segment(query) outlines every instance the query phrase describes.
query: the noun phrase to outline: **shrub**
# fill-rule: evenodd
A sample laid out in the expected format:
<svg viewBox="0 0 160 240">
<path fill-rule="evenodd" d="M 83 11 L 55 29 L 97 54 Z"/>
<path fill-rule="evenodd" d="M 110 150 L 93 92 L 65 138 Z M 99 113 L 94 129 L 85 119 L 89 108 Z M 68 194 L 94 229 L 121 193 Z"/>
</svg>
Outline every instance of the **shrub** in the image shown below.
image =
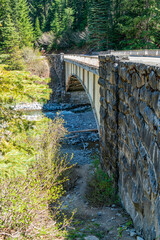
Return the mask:
<svg viewBox="0 0 160 240">
<path fill-rule="evenodd" d="M 113 179 L 106 173 L 102 170 L 98 160 L 96 159 L 93 163 L 94 167 L 94 171 L 91 177 L 88 181 L 87 186 L 86 197 L 90 204 L 94 206 L 99 207 L 110 205 L 118 202 L 118 197 L 115 193 L 115 190 L 113 186 Z"/>
<path fill-rule="evenodd" d="M 22 54 L 24 61 L 26 70 L 30 72 L 31 72 L 32 75 L 36 75 L 42 78 L 48 78 L 50 74 L 49 64 L 46 58 L 42 56 L 38 49 L 34 49 L 27 47 L 22 49 Z"/>
<path fill-rule="evenodd" d="M 9 55 L 6 61 L 7 66 L 6 67 L 7 70 L 23 70 L 25 69 L 24 60 L 22 56 L 22 52 L 21 51 L 18 47 L 14 47 L 12 51 Z"/>
<path fill-rule="evenodd" d="M 51 43 L 52 45 L 52 41 L 53 43 L 55 39 L 55 35 L 51 30 L 50 32 L 46 32 L 42 34 L 42 35 L 38 40 L 38 44 L 44 46 L 46 49 Z"/>
</svg>

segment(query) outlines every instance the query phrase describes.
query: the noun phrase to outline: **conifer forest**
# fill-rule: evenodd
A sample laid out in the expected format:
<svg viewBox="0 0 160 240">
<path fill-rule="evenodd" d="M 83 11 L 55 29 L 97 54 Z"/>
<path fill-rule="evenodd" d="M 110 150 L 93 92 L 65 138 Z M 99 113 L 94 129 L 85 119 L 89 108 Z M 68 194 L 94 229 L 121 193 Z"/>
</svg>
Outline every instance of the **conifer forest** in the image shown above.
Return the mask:
<svg viewBox="0 0 160 240">
<path fill-rule="evenodd" d="M 60 0 L 1 0 L 0 19 L 1 28 L 0 29 L 0 45 L 1 49 L 8 50 L 14 46 L 21 48 L 24 46 L 44 46 L 46 50 L 50 51 L 60 49 L 68 49 L 75 46 L 79 48 L 86 44 L 88 45 L 90 49 L 99 50 L 103 50 L 112 49 L 116 50 L 129 49 L 141 49 L 145 48 L 154 49 L 160 46 L 160 0 L 132 0 L 134 1 L 123 0 Z"/>
</svg>

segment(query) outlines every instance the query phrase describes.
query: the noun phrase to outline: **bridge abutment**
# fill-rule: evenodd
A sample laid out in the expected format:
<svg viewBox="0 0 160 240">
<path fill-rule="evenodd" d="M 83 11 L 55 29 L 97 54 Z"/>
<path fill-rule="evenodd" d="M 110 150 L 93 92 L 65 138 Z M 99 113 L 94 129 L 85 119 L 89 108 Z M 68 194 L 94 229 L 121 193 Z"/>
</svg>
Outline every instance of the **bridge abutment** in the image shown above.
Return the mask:
<svg viewBox="0 0 160 240">
<path fill-rule="evenodd" d="M 160 80 L 159 67 L 152 66 L 144 64 L 131 62 L 123 57 L 110 56 L 99 56 L 100 64 L 99 70 L 100 76 L 99 80 L 101 97 L 100 100 L 101 104 L 100 111 L 100 124 L 102 161 L 105 168 L 109 173 L 115 177 L 115 183 L 118 183 L 119 192 L 123 205 L 132 218 L 137 231 L 145 237 L 145 240 L 159 239 L 160 235 L 160 158 L 160 91 L 159 84 Z"/>
</svg>

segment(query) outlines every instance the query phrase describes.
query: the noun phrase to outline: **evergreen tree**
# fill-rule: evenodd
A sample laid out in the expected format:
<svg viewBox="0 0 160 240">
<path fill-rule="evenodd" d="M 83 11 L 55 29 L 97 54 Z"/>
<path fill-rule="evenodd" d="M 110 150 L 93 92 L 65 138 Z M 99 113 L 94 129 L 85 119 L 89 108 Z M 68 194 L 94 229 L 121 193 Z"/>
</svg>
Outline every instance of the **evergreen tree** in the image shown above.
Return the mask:
<svg viewBox="0 0 160 240">
<path fill-rule="evenodd" d="M 13 47 L 18 45 L 19 37 L 19 33 L 17 32 L 11 16 L 12 11 L 11 8 L 10 4 L 10 0 L 2 0 L 1 4 L 0 13 L 0 21 L 1 25 L 0 30 L 0 46 L 2 50 L 4 49 L 8 52 L 10 52 L 11 51 Z"/>
<path fill-rule="evenodd" d="M 0 38 L 2 39 L 1 46 L 2 48 L 7 50 L 11 50 L 12 46 L 20 47 L 21 48 L 24 46 L 31 46 L 33 39 L 33 29 L 28 15 L 29 11 L 28 5 L 26 0 L 2 0 L 0 15 L 1 28 L 0 33 Z"/>
<path fill-rule="evenodd" d="M 15 47 L 18 46 L 19 42 L 19 35 L 16 30 L 9 14 L 8 13 L 6 19 L 1 28 L 1 41 L 2 39 L 1 43 L 1 47 L 3 50 L 4 48 L 6 52 L 12 52 Z"/>
<path fill-rule="evenodd" d="M 63 31 L 67 31 L 72 28 L 73 22 L 74 21 L 73 12 L 72 8 L 68 8 L 70 7 L 66 8 L 65 8 L 62 22 L 63 24 Z"/>
<path fill-rule="evenodd" d="M 89 37 L 91 45 L 96 49 L 100 50 L 104 50 L 109 48 L 110 44 L 110 40 L 111 24 L 111 1 L 109 0 L 101 0 L 97 1 L 95 0 L 91 0 L 90 2 L 89 21 Z"/>
<path fill-rule="evenodd" d="M 118 21 L 117 29 L 117 33 L 122 33 L 123 35 L 123 39 L 120 43 L 120 47 L 128 49 L 151 48 L 156 48 L 158 43 L 158 35 L 154 34 L 160 31 L 160 10 L 158 6 L 158 1 L 154 0 L 137 0 L 131 1 L 121 0 L 120 5 L 121 12 Z"/>
<path fill-rule="evenodd" d="M 12 14 L 12 18 L 14 19 L 14 23 L 16 28 L 19 33 L 20 37 L 20 42 L 19 46 L 21 47 L 26 46 L 31 46 L 31 44 L 33 40 L 33 28 L 31 22 L 29 18 L 29 9 L 26 0 L 12 0 L 12 4 L 14 3 Z"/>
<path fill-rule="evenodd" d="M 71 8 L 72 8 L 74 14 L 73 15 L 74 18 L 73 27 L 74 30 L 78 30 L 83 31 L 87 25 L 88 13 L 88 6 L 89 8 L 88 0 L 69 0 L 71 1 L 67 1 L 67 6 Z"/>
<path fill-rule="evenodd" d="M 35 24 L 34 36 L 35 34 L 35 39 L 38 39 L 41 35 L 42 33 L 40 27 L 39 19 L 37 16 Z"/>
</svg>

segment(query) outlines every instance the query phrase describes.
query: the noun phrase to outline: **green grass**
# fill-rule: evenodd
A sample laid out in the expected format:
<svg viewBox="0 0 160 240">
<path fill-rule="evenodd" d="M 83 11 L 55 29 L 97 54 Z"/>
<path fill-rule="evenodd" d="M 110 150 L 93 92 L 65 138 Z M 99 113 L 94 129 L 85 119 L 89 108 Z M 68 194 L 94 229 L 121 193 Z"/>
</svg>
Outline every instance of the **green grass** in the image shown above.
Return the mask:
<svg viewBox="0 0 160 240">
<path fill-rule="evenodd" d="M 113 204 L 118 204 L 119 202 L 119 198 L 117 194 L 115 194 L 116 190 L 115 192 L 113 181 L 114 181 L 107 173 L 103 171 L 101 167 L 98 159 L 96 158 L 93 163 L 94 168 L 94 172 L 91 177 L 88 181 L 88 185 L 86 193 L 86 197 L 88 201 L 91 206 L 100 207 L 105 206 L 109 206 Z"/>
</svg>

